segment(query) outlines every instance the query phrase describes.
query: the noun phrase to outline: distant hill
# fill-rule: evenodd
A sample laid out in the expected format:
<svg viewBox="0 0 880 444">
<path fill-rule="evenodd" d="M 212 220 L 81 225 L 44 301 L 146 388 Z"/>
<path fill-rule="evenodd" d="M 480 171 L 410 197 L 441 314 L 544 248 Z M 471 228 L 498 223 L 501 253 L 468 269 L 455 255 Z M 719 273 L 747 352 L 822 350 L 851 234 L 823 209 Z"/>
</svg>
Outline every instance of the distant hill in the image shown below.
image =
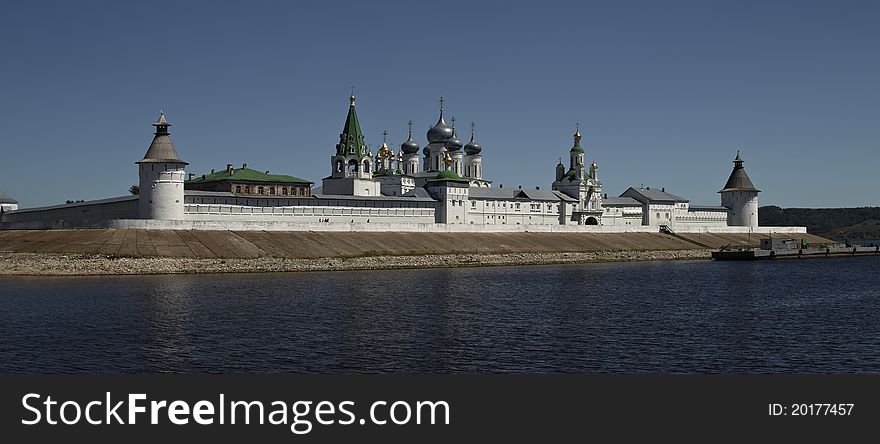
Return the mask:
<svg viewBox="0 0 880 444">
<path fill-rule="evenodd" d="M 880 239 L 880 207 L 838 208 L 813 209 L 805 208 L 781 208 L 777 206 L 765 206 L 759 208 L 759 224 L 765 226 L 806 226 L 809 233 L 833 239 Z"/>
</svg>

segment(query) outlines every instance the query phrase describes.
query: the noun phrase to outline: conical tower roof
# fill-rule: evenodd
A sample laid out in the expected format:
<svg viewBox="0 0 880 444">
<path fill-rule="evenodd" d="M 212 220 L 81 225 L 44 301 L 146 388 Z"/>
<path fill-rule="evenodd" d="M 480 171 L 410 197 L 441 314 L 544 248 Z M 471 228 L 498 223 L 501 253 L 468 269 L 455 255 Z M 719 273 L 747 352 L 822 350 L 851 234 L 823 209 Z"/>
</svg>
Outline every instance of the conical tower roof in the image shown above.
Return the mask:
<svg viewBox="0 0 880 444">
<path fill-rule="evenodd" d="M 350 95 L 350 105 L 344 126 L 340 138 L 340 142 L 337 146 L 337 153 L 344 155 L 349 154 L 353 150 L 357 156 L 362 156 L 367 155 L 367 149 L 356 111 L 355 104 L 355 94 Z"/>
<path fill-rule="evenodd" d="M 160 111 L 160 115 L 157 121 L 152 125 L 157 128 L 153 139 L 143 159 L 136 163 L 176 163 L 189 164 L 180 158 L 170 138 L 168 127 L 172 125 L 166 121 L 164 112 Z"/>
<path fill-rule="evenodd" d="M 742 191 L 761 192 L 753 184 L 747 174 L 743 166 L 743 161 L 738 150 L 735 160 L 733 161 L 735 166 L 728 179 L 723 189 L 718 192 L 737 191 Z"/>
</svg>

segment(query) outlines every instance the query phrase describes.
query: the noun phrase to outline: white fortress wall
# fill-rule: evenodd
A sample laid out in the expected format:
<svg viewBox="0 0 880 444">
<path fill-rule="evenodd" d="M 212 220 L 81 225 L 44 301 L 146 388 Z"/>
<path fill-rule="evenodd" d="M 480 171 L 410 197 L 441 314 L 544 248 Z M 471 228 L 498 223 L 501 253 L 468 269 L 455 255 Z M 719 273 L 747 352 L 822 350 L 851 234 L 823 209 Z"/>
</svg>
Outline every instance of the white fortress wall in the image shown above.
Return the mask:
<svg viewBox="0 0 880 444">
<path fill-rule="evenodd" d="M 245 231 L 254 230 L 277 231 L 338 231 L 391 232 L 420 232 L 453 233 L 466 232 L 489 233 L 520 232 L 601 233 L 655 233 L 659 231 L 657 227 L 647 226 L 628 226 L 624 227 L 576 225 L 488 225 L 417 223 L 385 223 L 381 222 L 327 223 L 300 221 L 293 219 L 273 219 L 261 220 L 224 218 L 220 220 L 183 220 L 179 221 L 161 220 L 123 219 L 106 221 L 103 228 L 202 230 L 238 230 Z M 679 233 L 731 233 L 746 234 L 750 232 L 748 227 L 689 227 L 675 231 Z M 755 234 L 788 234 L 806 233 L 805 227 L 760 227 L 750 231 Z"/>
<path fill-rule="evenodd" d="M 53 206 L 22 209 L 4 213 L 2 221 L 6 223 L 26 223 L 33 222 L 40 223 L 87 221 L 102 221 L 112 219 L 123 219 L 138 218 L 139 196 L 125 196 L 121 197 Z"/>
<path fill-rule="evenodd" d="M 245 206 L 216 204 L 186 204 L 185 209 L 185 220 L 196 221 L 238 221 L 242 220 L 257 221 L 271 221 L 281 219 L 289 219 L 297 223 L 343 223 L 358 222 L 415 223 L 435 223 L 435 209 L 431 207 L 394 207 L 390 208 L 376 207 L 328 206 L 295 206 L 273 207 Z"/>
</svg>

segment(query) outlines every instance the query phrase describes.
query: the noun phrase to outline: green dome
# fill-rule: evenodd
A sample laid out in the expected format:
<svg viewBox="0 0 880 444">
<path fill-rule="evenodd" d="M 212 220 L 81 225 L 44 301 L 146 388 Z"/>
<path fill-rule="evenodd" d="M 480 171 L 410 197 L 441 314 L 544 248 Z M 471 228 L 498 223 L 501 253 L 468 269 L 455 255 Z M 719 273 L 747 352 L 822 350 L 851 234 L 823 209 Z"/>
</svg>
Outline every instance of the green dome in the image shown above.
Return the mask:
<svg viewBox="0 0 880 444">
<path fill-rule="evenodd" d="M 453 180 L 457 179 L 461 179 L 461 177 L 457 175 L 454 171 L 450 170 L 445 170 L 438 174 L 435 178 L 436 179 Z"/>
<path fill-rule="evenodd" d="M 469 182 L 469 180 L 463 178 L 451 170 L 444 170 L 438 174 L 435 178 L 428 180 L 432 182 L 435 181 L 448 181 L 465 182 Z"/>
</svg>

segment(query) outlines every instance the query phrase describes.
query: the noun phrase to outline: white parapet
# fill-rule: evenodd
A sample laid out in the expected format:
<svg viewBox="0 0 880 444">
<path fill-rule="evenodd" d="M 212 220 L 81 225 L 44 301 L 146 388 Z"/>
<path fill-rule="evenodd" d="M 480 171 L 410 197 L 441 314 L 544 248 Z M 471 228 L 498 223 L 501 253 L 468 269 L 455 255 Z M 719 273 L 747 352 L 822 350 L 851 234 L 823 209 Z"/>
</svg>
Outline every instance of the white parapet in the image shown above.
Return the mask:
<svg viewBox="0 0 880 444">
<path fill-rule="evenodd" d="M 276 217 L 262 220 L 225 218 L 221 219 L 189 220 L 158 220 L 122 219 L 107 222 L 111 228 L 197 230 L 229 230 L 302 231 L 355 232 L 429 232 L 446 233 L 451 232 L 502 233 L 527 232 L 570 233 L 574 232 L 591 233 L 658 233 L 658 227 L 644 226 L 600 226 L 578 225 L 491 225 L 443 224 L 424 222 L 403 223 L 398 221 L 394 223 L 357 221 L 352 223 L 332 222 L 325 223 L 290 220 L 281 220 Z M 693 227 L 693 229 L 676 231 L 682 233 L 708 233 L 745 234 L 749 233 L 762 234 L 788 234 L 806 233 L 806 227 L 761 227 L 751 230 L 747 227 Z"/>
</svg>

